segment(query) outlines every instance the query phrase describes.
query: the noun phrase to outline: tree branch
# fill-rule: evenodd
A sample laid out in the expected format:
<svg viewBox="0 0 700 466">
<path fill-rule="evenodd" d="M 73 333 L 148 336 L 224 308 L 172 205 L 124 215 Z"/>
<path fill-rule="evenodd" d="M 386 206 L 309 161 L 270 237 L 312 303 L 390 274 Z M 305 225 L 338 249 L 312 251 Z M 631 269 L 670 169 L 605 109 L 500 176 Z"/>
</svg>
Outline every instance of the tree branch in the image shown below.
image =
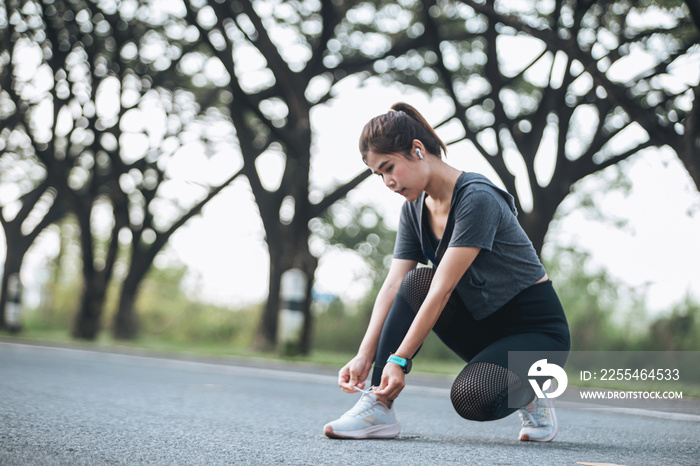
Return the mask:
<svg viewBox="0 0 700 466">
<path fill-rule="evenodd" d="M 328 195 L 319 203 L 311 206 L 309 219 L 320 216 L 325 210 L 333 204 L 347 195 L 347 193 L 353 189 L 373 173 L 369 169 L 362 172 L 350 181 L 342 185 Z"/>
<path fill-rule="evenodd" d="M 169 229 L 163 232 L 157 233 L 157 238 L 156 243 L 161 246 L 158 249 L 162 248 L 176 230 L 186 223 L 190 219 L 201 212 L 201 211 L 205 205 L 225 188 L 231 184 L 235 179 L 243 173 L 243 169 L 241 168 L 235 173 L 220 185 L 210 190 L 207 196 L 193 207 L 177 221 L 173 223 Z"/>
<path fill-rule="evenodd" d="M 324 72 L 323 59 L 323 55 L 326 50 L 328 41 L 332 38 L 335 32 L 335 28 L 342 20 L 351 6 L 351 2 L 345 2 L 339 6 L 332 0 L 322 0 L 321 5 L 322 29 L 321 34 L 313 48 L 312 55 L 304 71 L 305 79 L 307 83 L 315 76 Z"/>
<path fill-rule="evenodd" d="M 567 39 L 559 37 L 551 30 L 538 29 L 525 24 L 516 17 L 500 14 L 495 11 L 492 4 L 488 2 L 482 4 L 474 0 L 459 0 L 477 11 L 486 15 L 493 20 L 527 34 L 544 42 L 550 49 L 563 51 L 570 57 L 581 61 L 591 75 L 595 83 L 605 89 L 610 99 L 639 123 L 652 138 L 656 138 L 660 144 L 667 144 L 678 150 L 680 137 L 671 130 L 658 125 L 654 112 L 640 106 L 626 97 L 626 89 L 621 89 L 609 80 L 605 73 L 598 69 L 596 60 L 591 57 L 590 53 L 584 51 L 579 48 L 575 37 Z"/>
</svg>

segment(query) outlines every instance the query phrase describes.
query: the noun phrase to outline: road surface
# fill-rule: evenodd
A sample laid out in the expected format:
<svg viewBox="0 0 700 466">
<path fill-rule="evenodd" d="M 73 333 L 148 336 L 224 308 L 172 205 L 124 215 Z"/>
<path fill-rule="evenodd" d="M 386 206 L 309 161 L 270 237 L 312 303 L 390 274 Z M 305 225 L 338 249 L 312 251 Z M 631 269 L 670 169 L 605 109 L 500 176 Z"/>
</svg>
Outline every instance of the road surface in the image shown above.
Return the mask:
<svg viewBox="0 0 700 466">
<path fill-rule="evenodd" d="M 277 368 L 266 367 L 265 362 L 242 365 L 235 359 L 201 361 L 12 343 L 0 342 L 0 465 L 115 465 L 312 464 L 434 465 L 438 464 L 535 465 L 608 463 L 622 465 L 662 464 L 667 465 L 700 465 L 700 414 L 637 413 L 633 415 L 615 411 L 583 409 L 562 401 L 557 409 L 561 431 L 553 443 L 518 442 L 519 420 L 517 415 L 494 422 L 481 423 L 464 421 L 452 409 L 444 382 L 428 382 L 416 375 L 395 405 L 403 430 L 399 439 L 359 441 L 325 439 L 321 431 L 324 423 L 337 417 L 354 404 L 357 396 L 344 394 L 335 386 L 335 377 L 291 363 Z M 688 405 L 698 409 L 700 400 L 684 400 Z"/>
</svg>

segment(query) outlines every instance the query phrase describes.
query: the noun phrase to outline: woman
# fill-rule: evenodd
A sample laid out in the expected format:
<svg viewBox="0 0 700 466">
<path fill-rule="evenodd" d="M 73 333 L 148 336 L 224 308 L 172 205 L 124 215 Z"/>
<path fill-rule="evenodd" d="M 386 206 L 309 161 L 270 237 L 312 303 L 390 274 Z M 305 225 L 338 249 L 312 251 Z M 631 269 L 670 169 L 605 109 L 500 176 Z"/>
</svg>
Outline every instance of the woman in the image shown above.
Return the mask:
<svg viewBox="0 0 700 466">
<path fill-rule="evenodd" d="M 376 300 L 368 327 L 357 354 L 339 373 L 339 385 L 346 393 L 363 392 L 355 407 L 324 427 L 324 434 L 332 438 L 394 438 L 401 432 L 392 404 L 405 386 L 405 376 L 410 371 L 411 361 L 432 328 L 448 347 L 468 363 L 452 385 L 451 398 L 455 410 L 466 419 L 481 421 L 500 419 L 519 410 L 522 420 L 519 440 L 550 441 L 557 435 L 557 423 L 551 399 L 536 397 L 527 373 L 533 363 L 544 358 L 562 367 L 566 361 L 570 345 L 568 325 L 561 304 L 530 241 L 518 223 L 512 196 L 498 188 L 481 175 L 462 172 L 446 164 L 441 157 L 447 148 L 421 115 L 411 105 L 396 103 L 389 113 L 375 117 L 364 127 L 360 140 L 360 150 L 364 161 L 389 189 L 405 197 L 391 267 Z M 372 388 L 365 390 L 365 383 L 373 363 Z M 509 352 L 514 355 L 525 355 L 509 365 Z M 431 267 L 416 267 L 430 261 Z"/>
</svg>

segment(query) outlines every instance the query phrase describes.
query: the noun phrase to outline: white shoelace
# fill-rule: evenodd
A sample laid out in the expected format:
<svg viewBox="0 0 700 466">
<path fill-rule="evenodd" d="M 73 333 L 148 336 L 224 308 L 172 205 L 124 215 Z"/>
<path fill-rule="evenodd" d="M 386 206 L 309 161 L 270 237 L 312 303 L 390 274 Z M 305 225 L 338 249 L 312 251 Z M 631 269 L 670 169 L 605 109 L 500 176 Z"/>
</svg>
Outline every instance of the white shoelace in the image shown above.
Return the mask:
<svg viewBox="0 0 700 466">
<path fill-rule="evenodd" d="M 539 399 L 535 399 L 533 402 L 519 410 L 520 417 L 523 423 L 523 427 L 539 427 L 547 423 L 545 408 Z"/>
<path fill-rule="evenodd" d="M 368 389 L 363 389 L 357 386 L 353 386 L 352 388 L 356 390 L 365 394 L 371 394 L 373 391 L 374 386 L 372 386 Z"/>
<path fill-rule="evenodd" d="M 372 408 L 377 402 L 376 397 L 371 397 L 373 386 L 368 389 L 362 389 L 354 385 L 353 388 L 362 393 L 360 400 L 348 411 L 343 416 L 353 415 L 357 415 L 363 412 Z"/>
<path fill-rule="evenodd" d="M 537 425 L 534 418 L 530 412 L 530 411 L 525 408 L 521 408 L 519 411 L 519 414 L 522 421 L 522 426 L 525 427 L 536 427 Z"/>
</svg>

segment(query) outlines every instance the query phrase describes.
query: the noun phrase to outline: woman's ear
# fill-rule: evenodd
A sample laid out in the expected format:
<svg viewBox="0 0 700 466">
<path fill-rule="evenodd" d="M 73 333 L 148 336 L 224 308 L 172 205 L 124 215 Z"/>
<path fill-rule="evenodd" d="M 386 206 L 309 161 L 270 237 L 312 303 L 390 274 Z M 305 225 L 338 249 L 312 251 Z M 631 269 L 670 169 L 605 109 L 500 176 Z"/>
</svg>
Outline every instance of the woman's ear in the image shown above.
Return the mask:
<svg viewBox="0 0 700 466">
<path fill-rule="evenodd" d="M 424 159 L 425 148 L 421 141 L 416 139 L 417 140 L 413 140 L 412 150 L 419 159 Z"/>
</svg>

